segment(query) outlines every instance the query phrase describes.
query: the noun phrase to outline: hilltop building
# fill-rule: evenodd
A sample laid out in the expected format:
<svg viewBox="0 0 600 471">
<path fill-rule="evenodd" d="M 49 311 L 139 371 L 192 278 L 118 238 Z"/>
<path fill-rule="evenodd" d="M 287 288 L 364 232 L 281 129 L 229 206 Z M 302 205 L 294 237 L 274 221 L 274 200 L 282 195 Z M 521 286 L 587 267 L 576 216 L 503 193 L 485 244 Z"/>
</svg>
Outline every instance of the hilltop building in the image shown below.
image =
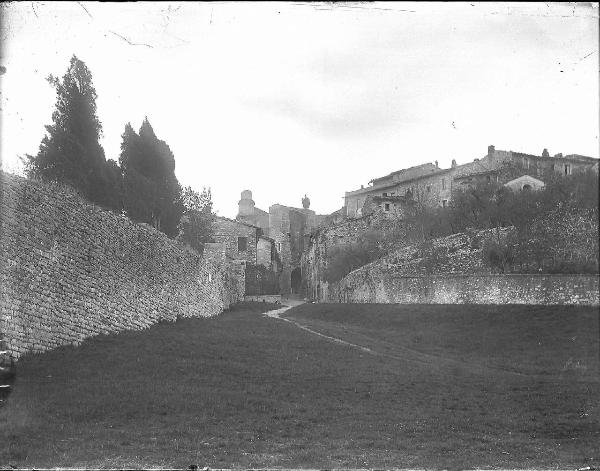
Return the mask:
<svg viewBox="0 0 600 471">
<path fill-rule="evenodd" d="M 575 154 L 567 155 L 557 154 L 551 157 L 545 148 L 541 156 L 511 151 L 496 150 L 492 144 L 484 157 L 459 166 L 454 159 L 450 168 L 444 169 L 439 168 L 438 162 L 424 164 L 396 171 L 382 177 L 372 179 L 368 186 L 352 191 L 346 192 L 344 208 L 346 217 L 353 218 L 360 217 L 376 209 L 384 213 L 395 214 L 401 213 L 407 202 L 419 202 L 431 207 L 446 207 L 451 200 L 453 192 L 459 189 L 468 188 L 481 182 L 497 182 L 504 183 L 517 177 L 525 175 L 543 182 L 551 175 L 569 175 L 591 169 L 598 171 L 599 159 Z M 505 170 L 510 166 L 520 170 L 520 175 L 511 174 Z"/>
</svg>

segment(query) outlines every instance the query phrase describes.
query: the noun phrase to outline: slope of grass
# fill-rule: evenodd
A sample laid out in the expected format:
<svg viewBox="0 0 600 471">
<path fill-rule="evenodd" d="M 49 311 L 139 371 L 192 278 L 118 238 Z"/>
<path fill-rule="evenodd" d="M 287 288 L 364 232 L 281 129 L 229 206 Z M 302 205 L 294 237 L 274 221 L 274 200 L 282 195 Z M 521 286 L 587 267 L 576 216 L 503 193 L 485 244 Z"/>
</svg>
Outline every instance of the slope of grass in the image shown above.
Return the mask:
<svg viewBox="0 0 600 471">
<path fill-rule="evenodd" d="M 600 459 L 600 388 L 597 376 L 589 372 L 570 379 L 550 371 L 543 376 L 512 375 L 498 369 L 440 368 L 433 356 L 415 361 L 408 357 L 411 336 L 420 335 L 420 354 L 448 355 L 468 362 L 509 359 L 486 340 L 475 345 L 464 340 L 487 335 L 490 319 L 480 319 L 480 307 L 461 306 L 466 316 L 455 315 L 433 333 L 420 331 L 435 324 L 429 307 L 415 307 L 410 321 L 400 325 L 399 313 L 385 314 L 380 306 L 316 305 L 298 307 L 287 312 L 304 323 L 322 323 L 321 327 L 365 339 L 364 328 L 371 343 L 385 345 L 394 356 L 374 355 L 312 335 L 287 322 L 261 316 L 264 305 L 245 305 L 212 319 L 188 319 L 157 325 L 143 332 L 128 332 L 91 339 L 78 348 L 64 348 L 20 360 L 14 393 L 0 412 L 0 466 L 44 467 L 65 466 L 112 467 L 187 466 L 193 463 L 214 467 L 489 467 L 578 467 L 598 464 Z M 511 340 L 517 331 L 541 330 L 563 339 L 566 322 L 545 323 L 532 314 L 531 308 L 521 306 L 519 312 L 494 325 L 495 335 Z M 554 349 L 550 346 L 541 356 L 531 342 L 515 342 L 510 366 L 520 370 L 542 372 L 563 361 L 547 364 L 543 357 Z M 590 368 L 598 346 L 591 333 L 598 331 L 597 317 L 584 308 L 568 311 L 572 324 L 589 340 L 589 353 L 576 355 Z"/>
<path fill-rule="evenodd" d="M 321 304 L 317 306 L 307 304 L 290 311 L 288 316 L 327 333 L 348 339 L 389 352 L 411 350 L 428 355 L 459 360 L 468 363 L 528 374 L 556 376 L 573 379 L 599 378 L 599 307 L 498 305 L 413 305 L 371 304 L 367 307 L 359 304 Z"/>
</svg>

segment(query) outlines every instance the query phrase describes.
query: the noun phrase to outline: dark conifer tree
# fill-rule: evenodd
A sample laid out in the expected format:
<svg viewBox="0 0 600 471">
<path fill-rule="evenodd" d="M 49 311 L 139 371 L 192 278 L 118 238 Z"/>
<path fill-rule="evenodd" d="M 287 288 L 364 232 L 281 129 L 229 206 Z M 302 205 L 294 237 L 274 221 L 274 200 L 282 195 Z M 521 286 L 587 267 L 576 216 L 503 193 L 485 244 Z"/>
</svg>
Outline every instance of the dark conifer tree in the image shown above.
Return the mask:
<svg viewBox="0 0 600 471">
<path fill-rule="evenodd" d="M 175 237 L 178 233 L 178 226 L 183 210 L 183 206 L 181 198 L 181 188 L 174 173 L 175 167 L 175 159 L 168 145 L 163 141 L 157 138 L 147 118 L 142 123 L 139 134 L 136 134 L 130 124 L 126 125 L 121 150 L 120 164 L 123 170 L 124 180 L 125 206 L 129 215 L 134 219 L 148 223 L 171 237 Z"/>
<path fill-rule="evenodd" d="M 73 56 L 66 74 L 61 79 L 51 76 L 47 77 L 50 84 L 56 88 L 57 99 L 51 125 L 46 126 L 47 133 L 41 142 L 38 154 L 34 156 L 27 155 L 26 165 L 28 175 L 44 179 L 62 182 L 77 188 L 85 196 L 92 201 L 104 205 L 108 203 L 107 193 L 110 185 L 107 181 L 106 161 L 104 151 L 99 143 L 102 127 L 96 113 L 96 92 L 92 82 L 92 75 L 84 62 Z"/>
</svg>

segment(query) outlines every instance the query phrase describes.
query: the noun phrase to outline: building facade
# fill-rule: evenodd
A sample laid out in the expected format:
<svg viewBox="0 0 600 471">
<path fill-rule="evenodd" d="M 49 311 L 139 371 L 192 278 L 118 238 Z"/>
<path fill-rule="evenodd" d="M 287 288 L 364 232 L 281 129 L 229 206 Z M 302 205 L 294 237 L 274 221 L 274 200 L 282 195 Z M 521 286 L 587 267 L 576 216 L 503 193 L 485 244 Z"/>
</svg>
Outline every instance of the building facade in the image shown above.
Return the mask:
<svg viewBox="0 0 600 471">
<path fill-rule="evenodd" d="M 244 190 L 241 194 L 238 213 L 236 221 L 245 224 L 249 224 L 261 230 L 258 240 L 258 254 L 257 263 L 265 265 L 270 249 L 273 269 L 278 271 L 281 294 L 300 293 L 303 285 L 301 267 L 301 258 L 307 240 L 311 232 L 319 226 L 324 220 L 325 216 L 317 215 L 310 207 L 310 200 L 305 196 L 302 200 L 302 208 L 292 207 L 276 204 L 270 206 L 268 212 L 256 207 L 250 190 Z"/>
<path fill-rule="evenodd" d="M 222 243 L 225 248 L 225 255 L 227 259 L 245 263 L 257 264 L 257 244 L 261 234 L 260 228 L 247 223 L 229 219 L 224 217 L 217 217 L 213 225 L 213 238 L 216 243 Z"/>
<path fill-rule="evenodd" d="M 451 168 L 440 170 L 437 161 L 393 172 L 383 177 L 372 179 L 368 186 L 345 193 L 344 204 L 346 217 L 353 218 L 360 217 L 377 209 L 384 213 L 400 211 L 408 199 L 432 207 L 444 207 L 449 204 L 455 191 L 472 187 L 482 182 L 504 182 L 524 175 L 528 175 L 542 181 L 559 175 L 566 176 L 589 170 L 598 171 L 599 159 L 575 154 L 566 155 L 558 154 L 551 157 L 545 148 L 541 156 L 511 151 L 496 150 L 492 144 L 485 156 L 468 163 L 459 165 L 453 159 Z M 513 173 L 507 171 L 510 167 Z M 514 174 L 516 170 L 520 175 Z"/>
</svg>

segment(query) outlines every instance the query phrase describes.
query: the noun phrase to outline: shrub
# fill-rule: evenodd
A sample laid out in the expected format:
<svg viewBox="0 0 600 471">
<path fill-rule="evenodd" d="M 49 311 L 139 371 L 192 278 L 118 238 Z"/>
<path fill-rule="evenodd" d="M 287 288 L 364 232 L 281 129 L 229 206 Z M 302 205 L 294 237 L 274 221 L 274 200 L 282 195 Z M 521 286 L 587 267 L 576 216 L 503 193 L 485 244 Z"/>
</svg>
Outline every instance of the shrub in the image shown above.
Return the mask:
<svg viewBox="0 0 600 471">
<path fill-rule="evenodd" d="M 374 230 L 370 230 L 362 235 L 355 241 L 334 246 L 328 250 L 327 265 L 324 275 L 325 281 L 331 282 L 335 282 L 340 280 L 352 271 L 385 255 L 385 250 L 383 247 L 384 236 L 381 232 Z"/>
<path fill-rule="evenodd" d="M 509 267 L 513 265 L 514 261 L 513 245 L 509 242 L 503 242 L 489 238 L 483 242 L 482 253 L 483 260 L 493 268 L 491 269 L 496 269 L 503 273 L 507 271 Z"/>
</svg>

